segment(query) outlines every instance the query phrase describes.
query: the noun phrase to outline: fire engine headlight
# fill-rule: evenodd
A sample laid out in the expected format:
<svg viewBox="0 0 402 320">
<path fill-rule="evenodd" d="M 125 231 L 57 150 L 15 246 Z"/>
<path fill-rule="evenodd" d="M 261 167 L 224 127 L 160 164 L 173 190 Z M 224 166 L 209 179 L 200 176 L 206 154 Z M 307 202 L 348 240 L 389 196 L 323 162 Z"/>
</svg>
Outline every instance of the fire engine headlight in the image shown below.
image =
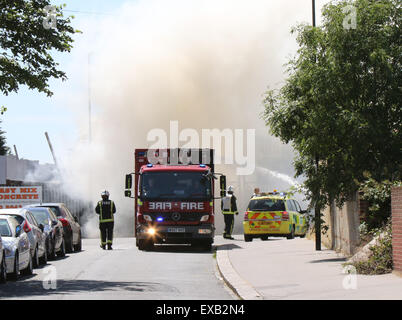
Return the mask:
<svg viewBox="0 0 402 320">
<path fill-rule="evenodd" d="M 152 236 L 156 234 L 156 230 L 154 228 L 150 228 L 147 230 L 148 234 Z"/>
<path fill-rule="evenodd" d="M 200 234 L 209 234 L 213 231 L 210 229 L 199 229 L 198 232 Z"/>
<path fill-rule="evenodd" d="M 205 215 L 201 217 L 200 221 L 203 222 L 208 221 L 209 217 L 209 215 Z"/>
</svg>

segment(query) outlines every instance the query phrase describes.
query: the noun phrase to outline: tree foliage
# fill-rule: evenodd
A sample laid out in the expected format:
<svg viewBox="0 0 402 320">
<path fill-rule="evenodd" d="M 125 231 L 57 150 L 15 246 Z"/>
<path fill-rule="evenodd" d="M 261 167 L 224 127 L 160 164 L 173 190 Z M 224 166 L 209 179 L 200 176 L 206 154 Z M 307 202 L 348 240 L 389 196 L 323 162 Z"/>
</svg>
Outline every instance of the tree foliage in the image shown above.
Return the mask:
<svg viewBox="0 0 402 320">
<path fill-rule="evenodd" d="M 402 126 L 402 67 L 401 2 L 397 0 L 344 0 L 330 3 L 323 8 L 323 25 L 315 28 L 307 25 L 299 25 L 291 31 L 296 34 L 299 48 L 296 56 L 288 62 L 288 76 L 281 90 L 268 90 L 264 98 L 265 109 L 263 117 L 271 132 L 285 143 L 291 143 L 297 153 L 294 163 L 297 176 L 306 176 L 307 198 L 317 201 L 321 207 L 335 199 L 340 206 L 349 194 L 357 189 L 364 176 L 364 172 L 369 172 L 375 180 L 380 181 L 387 179 L 393 181 L 401 178 Z M 347 4 L 356 7 L 356 28 L 346 29 L 343 23 L 348 17 L 343 10 Z M 315 159 L 319 160 L 317 169 Z"/>
<path fill-rule="evenodd" d="M 56 21 L 55 27 L 46 28 L 43 23 L 49 19 L 49 11 L 45 9 L 50 5 L 50 0 L 0 0 L 0 91 L 7 96 L 11 92 L 17 92 L 21 84 L 25 85 L 30 89 L 35 89 L 50 96 L 52 95 L 48 82 L 50 78 L 55 78 L 66 79 L 66 74 L 62 71 L 58 69 L 58 63 L 55 62 L 51 55 L 56 51 L 61 52 L 70 52 L 73 40 L 71 37 L 76 31 L 70 25 L 72 17 L 64 18 L 62 11 L 62 6 L 54 6 Z"/>
<path fill-rule="evenodd" d="M 6 140 L 5 133 L 4 131 L 0 129 L 0 156 L 3 156 L 9 153 L 10 151 L 9 147 L 6 144 Z M 1 124 L 1 120 L 0 122 Z"/>
</svg>

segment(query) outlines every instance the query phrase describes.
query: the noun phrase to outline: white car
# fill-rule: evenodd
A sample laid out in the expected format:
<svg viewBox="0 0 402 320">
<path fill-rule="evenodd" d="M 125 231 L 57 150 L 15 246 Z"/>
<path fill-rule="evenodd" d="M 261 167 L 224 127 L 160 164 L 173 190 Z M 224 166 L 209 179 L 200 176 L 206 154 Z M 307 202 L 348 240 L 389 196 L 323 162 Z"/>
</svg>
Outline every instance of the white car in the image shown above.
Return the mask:
<svg viewBox="0 0 402 320">
<path fill-rule="evenodd" d="M 27 235 L 24 231 L 14 216 L 0 215 L 0 232 L 2 239 L 3 245 L 5 249 L 7 274 L 9 272 L 14 280 L 18 279 L 22 269 L 22 273 L 29 275 L 33 273 L 33 263 L 30 251 L 30 243 Z"/>
<path fill-rule="evenodd" d="M 5 256 L 5 250 L 3 247 L 1 233 L 1 226 L 0 228 L 0 283 L 5 283 L 7 278 L 7 270 Z"/>
<path fill-rule="evenodd" d="M 0 217 L 3 215 L 7 215 L 14 216 L 27 235 L 30 243 L 31 256 L 32 256 L 34 268 L 38 268 L 41 263 L 46 264 L 47 262 L 46 237 L 44 233 L 44 226 L 37 223 L 36 219 L 34 218 L 29 210 L 23 208 L 21 209 L 0 209 Z"/>
</svg>

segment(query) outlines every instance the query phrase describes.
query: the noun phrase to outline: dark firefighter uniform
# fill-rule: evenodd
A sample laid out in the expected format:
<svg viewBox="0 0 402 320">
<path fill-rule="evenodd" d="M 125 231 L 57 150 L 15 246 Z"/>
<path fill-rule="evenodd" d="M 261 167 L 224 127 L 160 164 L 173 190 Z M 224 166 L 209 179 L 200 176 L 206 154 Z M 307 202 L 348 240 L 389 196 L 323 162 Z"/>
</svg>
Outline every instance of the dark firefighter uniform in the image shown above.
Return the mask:
<svg viewBox="0 0 402 320">
<path fill-rule="evenodd" d="M 111 200 L 103 198 L 103 200 L 98 202 L 95 210 L 98 215 L 99 213 L 99 225 L 101 236 L 101 246 L 104 250 L 107 244 L 109 250 L 113 249 L 112 248 L 113 237 L 114 221 L 114 214 L 116 211 L 115 203 Z"/>
<path fill-rule="evenodd" d="M 223 237 L 227 239 L 233 239 L 231 235 L 232 235 L 233 228 L 234 224 L 234 215 L 238 214 L 236 197 L 233 194 L 233 190 L 232 192 L 230 188 L 226 196 L 222 199 L 221 206 L 222 212 L 224 216 L 225 228 L 224 232 Z"/>
</svg>

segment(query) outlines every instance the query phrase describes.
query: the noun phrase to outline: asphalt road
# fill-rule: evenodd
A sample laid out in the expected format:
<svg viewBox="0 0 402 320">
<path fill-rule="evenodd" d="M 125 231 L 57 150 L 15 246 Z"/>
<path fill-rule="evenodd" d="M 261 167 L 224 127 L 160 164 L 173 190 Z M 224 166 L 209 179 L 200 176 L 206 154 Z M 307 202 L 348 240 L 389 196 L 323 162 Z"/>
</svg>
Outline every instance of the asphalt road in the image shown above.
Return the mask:
<svg viewBox="0 0 402 320">
<path fill-rule="evenodd" d="M 139 299 L 150 300 L 166 299 L 171 300 L 231 300 L 235 298 L 219 277 L 215 260 L 211 252 L 205 252 L 190 247 L 176 246 L 169 246 L 159 247 L 153 252 L 143 252 L 136 249 L 134 238 L 119 238 L 114 241 L 114 251 L 101 250 L 98 239 L 84 239 L 82 252 L 68 254 L 63 258 L 58 258 L 39 268 L 35 269 L 33 276 L 23 276 L 17 282 L 9 281 L 5 284 L 0 286 L 0 299 L 54 299 L 61 300 L 77 299 L 104 300 L 125 299 L 135 300 Z"/>
</svg>

